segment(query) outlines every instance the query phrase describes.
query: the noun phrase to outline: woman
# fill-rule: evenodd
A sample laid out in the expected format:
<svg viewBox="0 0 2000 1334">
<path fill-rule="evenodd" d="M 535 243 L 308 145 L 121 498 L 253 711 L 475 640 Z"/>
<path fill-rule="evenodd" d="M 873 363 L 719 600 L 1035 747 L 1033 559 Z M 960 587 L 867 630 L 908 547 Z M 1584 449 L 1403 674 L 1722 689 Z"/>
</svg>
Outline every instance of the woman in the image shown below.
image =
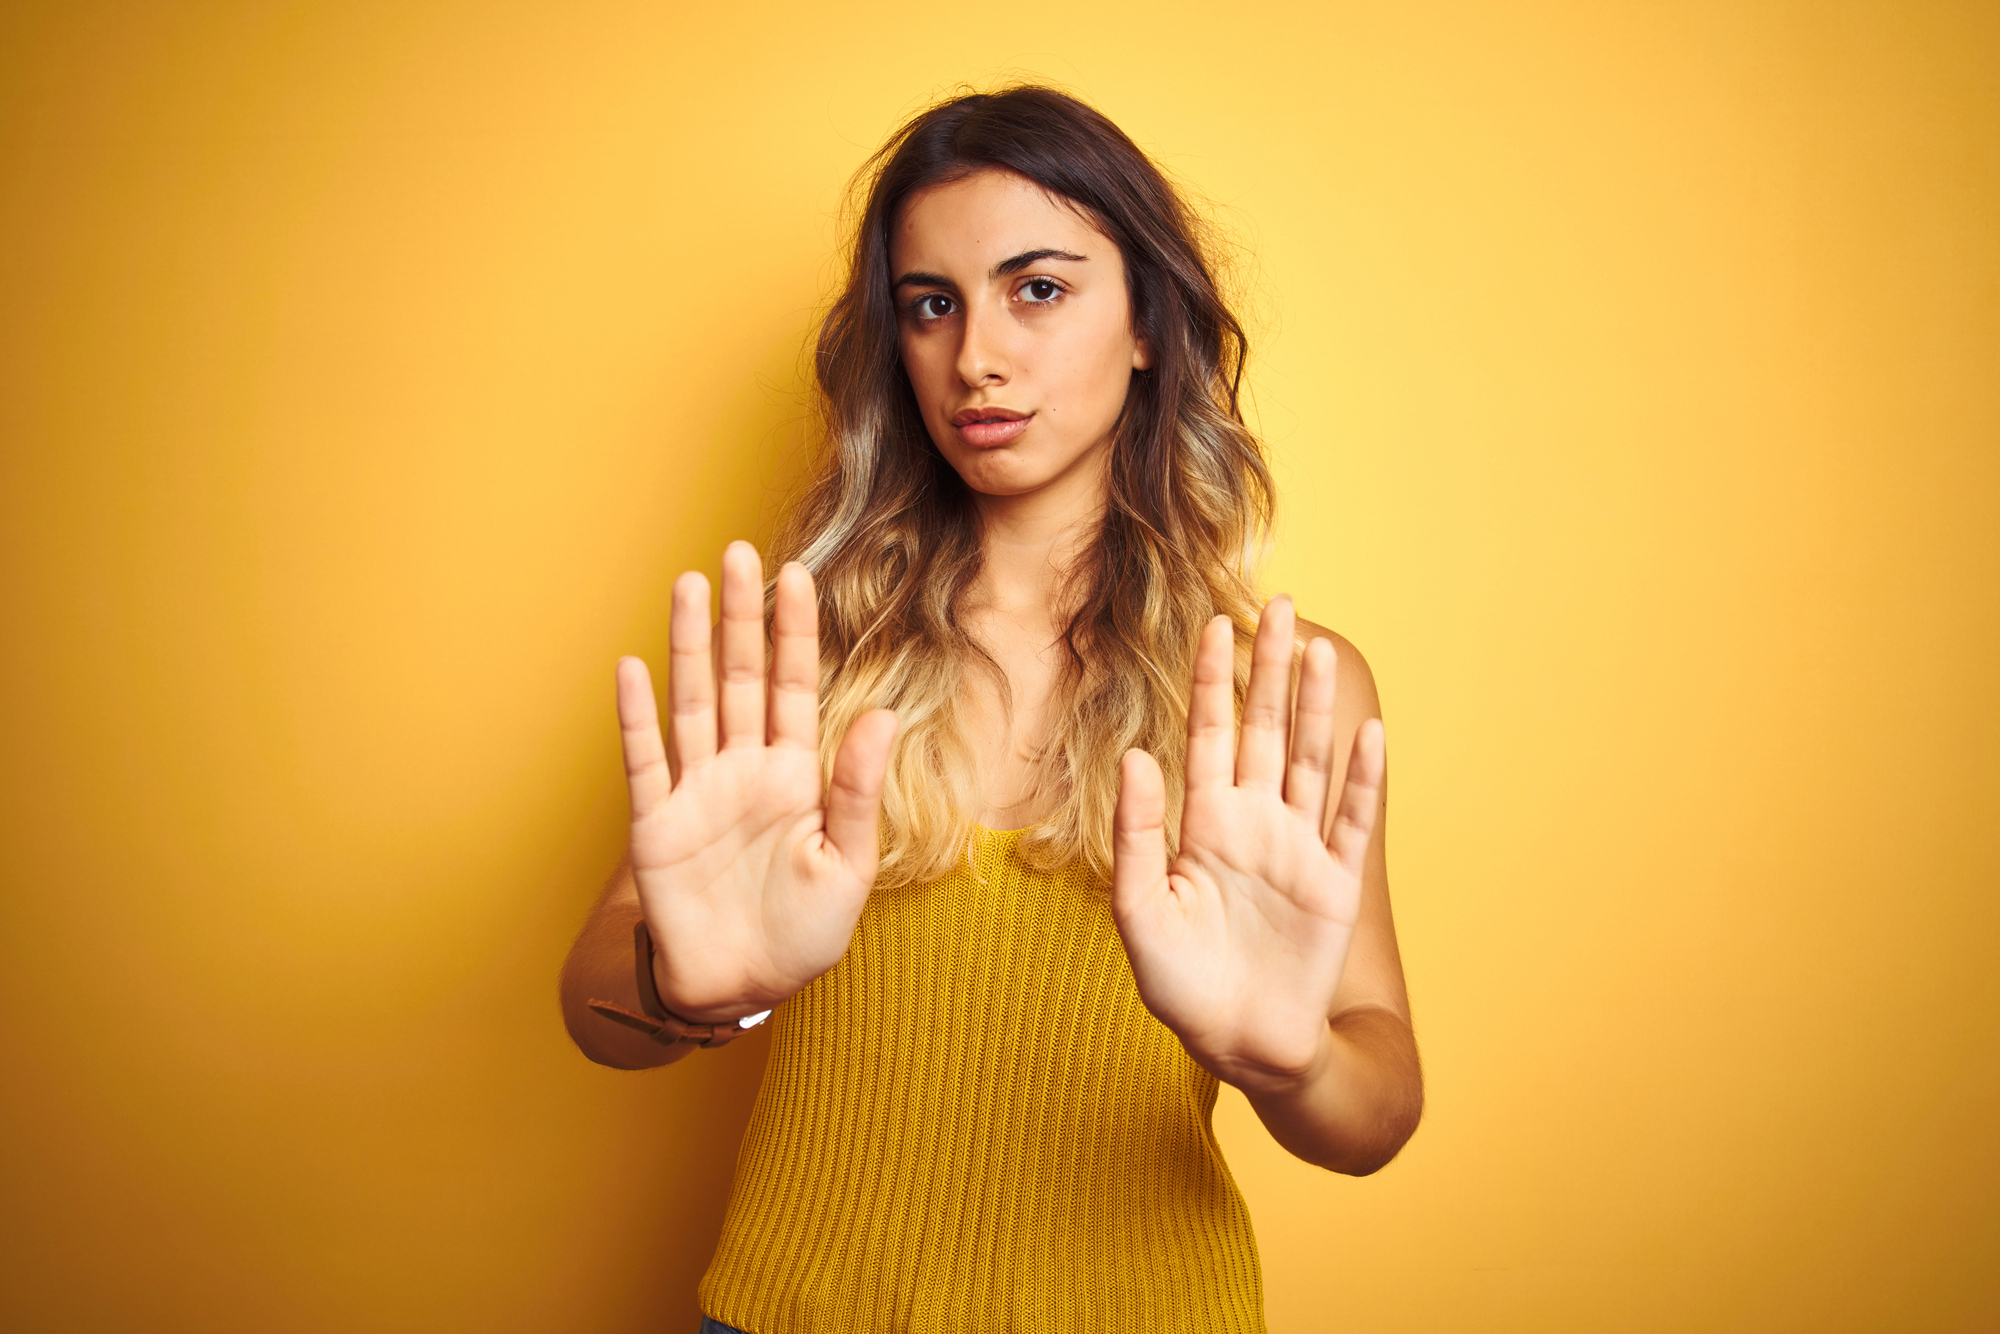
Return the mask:
<svg viewBox="0 0 2000 1334">
<path fill-rule="evenodd" d="M 1065 94 L 1028 86 L 948 101 L 913 119 L 871 161 L 848 282 L 820 330 L 817 363 L 830 449 L 777 543 L 788 557 L 767 593 L 756 551 L 740 542 L 723 553 L 720 642 L 712 655 L 707 581 L 689 572 L 673 588 L 670 762 L 644 664 L 620 662 L 618 700 L 633 807 L 630 852 L 573 948 L 562 986 L 569 1031 L 591 1059 L 628 1069 L 662 1064 L 776 1014 L 771 1059 L 743 1147 L 722 1240 L 701 1289 L 707 1327 L 753 1331 L 1262 1329 L 1261 1284 L 1249 1220 L 1209 1127 L 1219 1079 L 1241 1088 L 1276 1139 L 1305 1160 L 1360 1175 L 1386 1164 L 1415 1128 L 1422 1090 L 1390 915 L 1381 838 L 1385 754 L 1372 679 L 1359 654 L 1276 599 L 1258 611 L 1246 566 L 1268 527 L 1270 479 L 1236 404 L 1245 341 L 1211 277 L 1190 211 L 1147 158 L 1108 120 Z"/>
</svg>

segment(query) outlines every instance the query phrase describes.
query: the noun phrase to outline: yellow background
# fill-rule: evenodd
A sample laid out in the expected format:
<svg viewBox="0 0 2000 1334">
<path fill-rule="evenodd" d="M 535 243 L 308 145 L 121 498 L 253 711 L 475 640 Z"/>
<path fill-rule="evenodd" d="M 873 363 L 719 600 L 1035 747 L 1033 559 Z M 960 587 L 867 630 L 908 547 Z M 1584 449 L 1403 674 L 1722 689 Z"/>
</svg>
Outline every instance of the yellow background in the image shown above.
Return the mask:
<svg viewBox="0 0 2000 1334">
<path fill-rule="evenodd" d="M 1383 686 L 1395 774 L 1393 881 L 1430 1087 L 1428 1119 L 1396 1165 L 1358 1182 L 1290 1162 L 1231 1097 L 1218 1115 L 1261 1233 L 1274 1331 L 1970 1330 L 2000 1328 L 2000 992 L 1994 961 L 2000 894 L 2000 11 L 1990 4 L 1867 2 L 1144 4 L 134 3 L 9 4 L 0 16 L 0 546 L 6 574 L 0 937 L 0 1324 L 14 1330 L 686 1331 L 762 1049 L 754 1041 L 648 1076 L 594 1069 L 567 1046 L 552 999 L 558 960 L 621 839 L 609 666 L 618 652 L 661 652 L 670 576 L 767 523 L 798 458 L 801 340 L 830 279 L 841 183 L 898 118 L 959 80 L 1040 74 L 1089 96 L 1214 204 L 1238 242 L 1256 339 L 1255 412 L 1278 457 L 1285 511 L 1270 583 L 1364 646 Z"/>
</svg>

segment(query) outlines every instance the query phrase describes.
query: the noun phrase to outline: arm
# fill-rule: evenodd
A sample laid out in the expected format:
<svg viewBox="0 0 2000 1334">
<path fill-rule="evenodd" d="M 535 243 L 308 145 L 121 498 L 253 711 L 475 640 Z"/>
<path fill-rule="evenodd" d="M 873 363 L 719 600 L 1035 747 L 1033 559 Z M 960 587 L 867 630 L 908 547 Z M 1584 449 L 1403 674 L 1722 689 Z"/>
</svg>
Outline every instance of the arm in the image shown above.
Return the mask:
<svg viewBox="0 0 2000 1334">
<path fill-rule="evenodd" d="M 1280 1143 L 1301 1159 L 1341 1172 L 1364 1176 L 1386 1165 L 1415 1131 L 1423 1107 L 1422 1077 L 1390 905 L 1385 849 L 1387 776 L 1384 772 L 1364 865 L 1359 915 L 1329 1017 L 1325 1049 L 1315 1067 L 1295 1084 L 1245 1093 L 1262 1121 Z M 1299 637 L 1331 639 L 1336 651 L 1333 775 L 1346 775 L 1362 723 L 1381 716 L 1376 685 L 1366 661 L 1354 646 L 1321 626 L 1301 620 Z M 1322 833 L 1332 841 L 1337 808 L 1329 806 Z"/>
<path fill-rule="evenodd" d="M 642 1002 L 634 928 L 644 920 L 654 945 L 647 963 L 661 1009 L 693 1025 L 730 1024 L 777 1005 L 834 964 L 846 948 L 876 872 L 881 791 L 896 719 L 886 710 L 870 711 L 850 726 L 835 755 L 830 782 L 823 784 L 819 754 L 817 604 L 811 576 L 801 565 L 788 565 L 776 579 L 767 672 L 763 580 L 757 553 L 746 543 L 734 543 L 724 554 L 720 636 L 709 621 L 709 586 L 698 573 L 675 582 L 669 683 L 674 751 L 670 767 L 648 668 L 635 657 L 620 660 L 617 676 L 618 711 L 632 814 L 629 852 L 580 934 L 562 971 L 561 998 L 566 1027 L 587 1057 L 628 1070 L 663 1064 L 683 1054 L 588 1008 L 601 999 L 636 1015 L 660 1013 Z"/>
<path fill-rule="evenodd" d="M 1275 1137 L 1300 1158 L 1343 1172 L 1366 1175 L 1390 1161 L 1413 1131 L 1421 1108 L 1421 1082 L 1389 910 L 1380 825 L 1386 779 L 1385 751 L 1373 684 L 1359 655 L 1311 627 L 1292 692 L 1295 618 L 1288 599 L 1266 607 L 1255 640 L 1239 735 L 1232 682 L 1233 630 L 1218 616 L 1203 634 L 1190 695 L 1186 785 L 1178 855 L 1169 864 L 1164 845 L 1164 789 L 1158 767 L 1144 751 L 1128 752 L 1122 771 L 1114 855 L 1113 905 L 1142 998 L 1199 1064 L 1243 1091 Z"/>
<path fill-rule="evenodd" d="M 634 928 L 644 918 L 629 859 L 622 859 L 578 935 L 564 963 L 560 983 L 561 1008 L 568 1033 L 585 1056 L 596 1063 L 627 1071 L 667 1065 L 694 1049 L 687 1044 L 661 1045 L 642 1033 L 589 1010 L 589 1000 L 609 1000 L 630 1011 L 642 1012 L 638 983 Z"/>
</svg>

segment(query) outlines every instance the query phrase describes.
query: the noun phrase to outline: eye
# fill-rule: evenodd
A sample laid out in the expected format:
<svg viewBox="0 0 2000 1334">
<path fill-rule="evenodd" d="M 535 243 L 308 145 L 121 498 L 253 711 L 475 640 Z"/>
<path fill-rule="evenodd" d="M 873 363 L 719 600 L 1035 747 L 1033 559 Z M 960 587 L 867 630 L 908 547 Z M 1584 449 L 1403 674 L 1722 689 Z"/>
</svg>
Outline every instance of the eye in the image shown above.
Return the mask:
<svg viewBox="0 0 2000 1334">
<path fill-rule="evenodd" d="M 911 303 L 910 308 L 917 318 L 925 321 L 939 319 L 954 313 L 952 298 L 942 293 L 930 293 L 919 297 Z"/>
<path fill-rule="evenodd" d="M 1063 289 L 1055 281 L 1045 278 L 1034 278 L 1024 284 L 1020 294 L 1031 304 L 1049 304 L 1062 294 Z"/>
</svg>

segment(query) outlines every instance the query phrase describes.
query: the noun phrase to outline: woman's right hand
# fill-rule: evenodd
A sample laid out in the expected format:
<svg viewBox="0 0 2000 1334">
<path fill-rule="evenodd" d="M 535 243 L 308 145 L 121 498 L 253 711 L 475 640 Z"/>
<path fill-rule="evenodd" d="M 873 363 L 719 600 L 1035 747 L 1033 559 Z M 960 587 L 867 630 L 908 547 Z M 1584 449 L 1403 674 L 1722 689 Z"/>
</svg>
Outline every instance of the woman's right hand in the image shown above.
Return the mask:
<svg viewBox="0 0 2000 1334">
<path fill-rule="evenodd" d="M 830 968 L 844 954 L 878 868 L 881 792 L 897 719 L 886 709 L 857 718 L 840 745 L 829 786 L 822 788 L 819 752 L 817 604 L 811 574 L 793 563 L 778 574 L 772 630 L 773 661 L 767 686 L 761 560 L 749 543 L 735 542 L 724 552 L 719 692 L 712 664 L 708 582 L 700 573 L 683 573 L 673 588 L 669 698 L 678 777 L 670 776 L 649 673 L 641 659 L 626 657 L 617 665 L 618 707 L 631 802 L 630 865 L 654 944 L 654 978 L 662 1000 L 673 1013 L 697 1023 L 732 1021 L 771 1008 Z"/>
</svg>

